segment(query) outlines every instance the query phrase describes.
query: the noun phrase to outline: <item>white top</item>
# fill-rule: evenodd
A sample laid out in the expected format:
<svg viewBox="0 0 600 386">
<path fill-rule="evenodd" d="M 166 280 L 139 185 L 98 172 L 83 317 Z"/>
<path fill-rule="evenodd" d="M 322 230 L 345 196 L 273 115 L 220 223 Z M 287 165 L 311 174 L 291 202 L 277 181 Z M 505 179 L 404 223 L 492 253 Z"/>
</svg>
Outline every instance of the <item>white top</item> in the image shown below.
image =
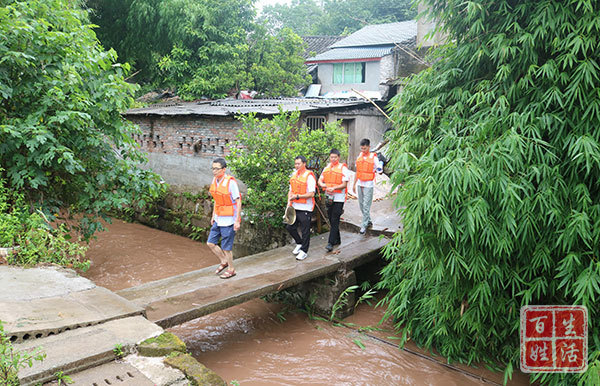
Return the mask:
<svg viewBox="0 0 600 386">
<path fill-rule="evenodd" d="M 307 203 L 299 203 L 292 201 L 292 205 L 295 210 L 309 211 L 310 213 L 313 209 L 313 198 L 307 198 Z M 307 192 L 315 192 L 316 188 L 316 181 L 314 175 L 310 174 L 307 178 Z M 294 170 L 290 178 L 297 172 Z M 291 190 L 291 185 L 290 188 Z"/>
<path fill-rule="evenodd" d="M 347 188 L 343 188 L 341 193 L 334 193 L 333 196 L 333 201 L 336 202 L 345 202 L 346 198 L 346 194 Z M 342 182 L 348 182 L 350 179 L 350 173 L 348 168 L 344 165 L 342 168 Z M 331 166 L 330 162 L 327 166 Z"/>
<path fill-rule="evenodd" d="M 373 171 L 378 173 L 380 175 L 383 171 L 383 163 L 378 159 L 380 158 L 376 155 L 375 154 L 374 161 L 374 169 Z M 366 187 L 374 187 L 375 179 L 367 181 L 363 181 L 359 179 L 357 179 L 357 186 Z M 363 155 L 363 159 L 367 160 L 367 156 L 364 156 L 362 152 L 359 154 Z"/>
<path fill-rule="evenodd" d="M 218 226 L 222 227 L 229 226 L 233 225 L 238 214 L 237 211 L 237 205 L 234 205 L 234 216 L 219 216 L 215 214 L 215 221 Z M 240 198 L 240 194 L 239 189 L 237 182 L 232 178 L 229 187 L 229 191 L 231 198 L 234 203 Z M 225 179 L 221 178 L 217 183 L 222 185 Z"/>
</svg>

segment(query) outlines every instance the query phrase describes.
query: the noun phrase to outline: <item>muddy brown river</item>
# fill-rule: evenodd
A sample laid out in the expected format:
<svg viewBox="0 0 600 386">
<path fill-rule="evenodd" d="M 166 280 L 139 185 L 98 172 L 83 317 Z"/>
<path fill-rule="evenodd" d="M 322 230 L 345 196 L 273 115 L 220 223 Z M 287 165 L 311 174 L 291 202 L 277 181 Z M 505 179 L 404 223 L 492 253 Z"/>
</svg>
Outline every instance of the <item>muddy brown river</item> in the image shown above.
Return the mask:
<svg viewBox="0 0 600 386">
<path fill-rule="evenodd" d="M 389 324 L 378 325 L 384 310 L 363 304 L 359 305 L 354 315 L 345 319 L 346 326 L 336 326 L 329 322 L 310 318 L 303 312 L 286 311 L 284 306 L 257 299 L 186 323 L 169 330 L 183 339 L 194 357 L 217 373 L 230 384 L 249 385 L 485 385 L 502 384 L 502 375 L 478 368 L 455 365 L 447 366 L 441 357 L 433 357 L 409 342 L 403 351 L 397 347 L 395 334 Z M 91 267 L 84 275 L 99 285 L 114 291 L 217 264 L 217 258 L 202 243 L 137 224 L 115 220 L 90 245 L 87 256 L 92 262 Z M 519 373 L 513 377 L 512 385 L 528 385 L 527 377 Z M 359 327 L 368 327 L 365 331 L 359 332 Z"/>
</svg>

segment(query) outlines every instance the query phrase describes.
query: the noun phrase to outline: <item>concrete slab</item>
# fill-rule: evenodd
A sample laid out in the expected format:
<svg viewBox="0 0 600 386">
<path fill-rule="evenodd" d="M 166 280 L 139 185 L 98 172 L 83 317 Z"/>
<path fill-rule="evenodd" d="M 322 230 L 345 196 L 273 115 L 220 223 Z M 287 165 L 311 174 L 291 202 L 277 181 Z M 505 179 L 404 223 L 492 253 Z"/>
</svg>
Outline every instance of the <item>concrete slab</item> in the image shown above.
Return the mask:
<svg viewBox="0 0 600 386">
<path fill-rule="evenodd" d="M 61 296 L 74 292 L 86 290 L 96 287 L 94 283 L 89 280 L 77 275 L 75 271 L 52 266 L 24 269 L 19 267 L 9 266 L 0 266 L 0 302 L 7 301 L 23 301 Z"/>
<path fill-rule="evenodd" d="M 331 253 L 326 253 L 325 248 L 328 234 L 312 237 L 308 259 L 298 262 L 291 253 L 293 246 L 288 246 L 235 260 L 237 276 L 225 281 L 214 274 L 214 266 L 120 291 L 118 294 L 142 306 L 146 306 L 147 317 L 164 328 L 179 324 L 269 293 L 281 290 L 335 271 L 343 264 L 353 268 L 353 260 L 375 258 L 379 249 L 386 244 L 387 240 L 342 231 L 342 244 Z"/>
<path fill-rule="evenodd" d="M 162 357 L 146 357 L 135 355 L 129 355 L 123 360 L 140 371 L 144 376 L 152 381 L 154 385 L 161 386 L 168 386 L 189 385 L 189 382 L 186 377 L 181 371 L 165 365 Z"/>
<path fill-rule="evenodd" d="M 92 385 L 101 386 L 116 384 L 120 386 L 154 386 L 157 384 L 148 378 L 132 365 L 127 363 L 115 361 L 72 374 L 67 374 L 73 382 L 72 385 Z M 44 384 L 47 386 L 53 386 L 58 385 L 57 381 Z"/>
<path fill-rule="evenodd" d="M 62 371 L 66 374 L 73 373 L 114 360 L 115 356 L 113 350 L 117 344 L 121 344 L 125 352 L 136 344 L 148 338 L 161 334 L 164 330 L 140 316 L 126 318 L 115 320 L 97 325 L 64 332 L 58 335 L 54 335 L 39 339 L 30 340 L 13 346 L 19 351 L 32 350 L 41 346 L 46 354 L 46 359 L 42 362 L 35 362 L 31 368 L 27 367 L 20 370 L 19 377 L 22 385 L 29 385 L 51 381 L 57 371 Z"/>
<path fill-rule="evenodd" d="M 51 269 L 52 275 L 46 275 L 49 271 L 45 269 L 34 269 L 8 273 L 0 270 L 0 282 L 7 287 L 11 287 L 10 283 L 14 283 L 14 287 L 19 287 L 24 284 L 15 282 L 23 278 L 30 279 L 30 275 L 39 274 L 46 280 L 51 280 L 44 283 L 44 287 L 56 289 L 50 292 L 57 296 L 49 296 L 34 297 L 27 295 L 19 297 L 14 294 L 6 295 L 0 292 L 0 318 L 4 323 L 5 333 L 15 342 L 21 342 L 29 339 L 40 338 L 51 335 L 120 318 L 144 314 L 144 309 L 118 296 L 105 288 L 88 285 L 91 281 L 78 277 L 74 278 Z M 41 295 L 33 284 L 29 283 L 33 292 Z M 61 284 L 70 291 L 57 291 Z"/>
<path fill-rule="evenodd" d="M 397 209 L 395 201 L 397 199 L 396 190 L 392 191 L 392 187 L 389 178 L 385 174 L 377 175 L 373 196 L 373 202 L 371 208 L 371 218 L 373 225 L 367 233 L 374 235 L 384 234 L 390 236 L 396 232 L 402 230 L 402 218 Z M 341 219 L 341 228 L 353 232 L 358 232 L 360 228 L 362 220 L 362 215 L 355 192 L 351 192 L 344 206 L 344 212 Z M 350 176 L 349 186 L 353 186 L 355 173 L 351 171 Z"/>
</svg>

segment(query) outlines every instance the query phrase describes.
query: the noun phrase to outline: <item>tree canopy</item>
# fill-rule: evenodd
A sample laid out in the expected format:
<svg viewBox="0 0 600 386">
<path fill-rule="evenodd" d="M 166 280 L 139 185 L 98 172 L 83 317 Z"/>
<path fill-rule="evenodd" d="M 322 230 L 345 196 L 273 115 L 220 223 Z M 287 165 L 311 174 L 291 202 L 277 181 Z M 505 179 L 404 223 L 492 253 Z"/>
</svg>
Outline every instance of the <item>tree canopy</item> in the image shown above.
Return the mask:
<svg viewBox="0 0 600 386">
<path fill-rule="evenodd" d="M 123 60 L 131 63 L 138 73 L 133 79 L 143 84 L 176 89 L 179 95 L 186 99 L 222 97 L 243 89 L 253 89 L 266 96 L 296 96 L 299 89 L 311 83 L 302 58 L 304 47 L 302 40 L 288 29 L 271 33 L 254 21 L 255 15 L 253 0 L 226 0 L 217 2 L 209 0 L 88 0 L 87 4 L 92 10 L 92 21 L 99 25 L 98 38 L 108 48 L 114 48 Z"/>
<path fill-rule="evenodd" d="M 325 0 L 317 2 L 316 0 L 293 0 L 290 4 L 277 4 L 265 6 L 259 19 L 265 23 L 270 29 L 275 30 L 282 28 L 289 28 L 299 35 L 340 35 L 352 33 L 370 24 L 378 24 L 402 21 L 411 19 L 416 16 L 416 10 L 411 7 L 413 0 Z"/>
<path fill-rule="evenodd" d="M 329 122 L 321 129 L 312 129 L 299 125 L 300 111 L 286 113 L 281 111 L 271 119 L 259 119 L 253 114 L 239 116 L 244 126 L 238 133 L 236 145 L 230 145 L 231 152 L 227 159 L 228 165 L 237 177 L 244 181 L 248 187 L 248 192 L 244 198 L 246 214 L 251 221 L 272 226 L 281 226 L 283 213 L 287 202 L 289 180 L 294 169 L 294 157 L 301 155 L 307 158 L 309 167 L 318 175 L 328 162 L 329 152 L 333 147 L 339 149 L 344 158 L 347 153 L 347 135 L 341 128 L 339 122 Z"/>
<path fill-rule="evenodd" d="M 402 185 L 398 198 L 404 219 L 404 231 L 396 235 L 384 252 L 390 262 L 383 271 L 382 287 L 390 290 L 385 299 L 388 315 L 405 328 L 404 337 L 436 349 L 450 360 L 504 362 L 508 377 L 519 362 L 519 309 L 526 304 L 586 305 L 589 312 L 589 369 L 584 375 L 549 374 L 534 377 L 552 384 L 600 383 L 600 188 L 600 18 L 595 1 L 425 0 L 451 43 L 436 51 L 432 67 L 409 80 L 404 89 L 390 104 L 398 127 L 391 136 L 391 163 L 396 172 L 391 178 L 396 186 Z"/>
<path fill-rule="evenodd" d="M 66 0 L 36 0 L 30 1 L 2 0 L 0 4 L 0 167 L 0 179 L 5 180 L 7 189 L 22 192 L 31 209 L 41 207 L 49 218 L 62 211 L 84 215 L 79 221 L 83 233 L 88 235 L 101 226 L 94 219 L 135 200 L 142 203 L 158 191 L 158 176 L 137 168 L 144 159 L 131 138 L 138 131 L 119 114 L 131 106 L 135 87 L 124 80 L 130 66 L 117 64 L 115 50 L 104 51 L 99 45 L 85 13 L 77 2 Z"/>
</svg>

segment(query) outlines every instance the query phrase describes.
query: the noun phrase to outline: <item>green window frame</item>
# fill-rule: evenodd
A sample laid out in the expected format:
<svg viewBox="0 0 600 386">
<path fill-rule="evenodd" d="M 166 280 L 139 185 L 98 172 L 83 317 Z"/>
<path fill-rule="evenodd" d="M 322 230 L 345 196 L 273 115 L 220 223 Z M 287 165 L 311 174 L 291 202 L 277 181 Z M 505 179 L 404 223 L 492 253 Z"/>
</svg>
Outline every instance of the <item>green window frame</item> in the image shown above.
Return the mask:
<svg viewBox="0 0 600 386">
<path fill-rule="evenodd" d="M 365 83 L 365 62 L 352 62 L 350 63 L 333 63 L 333 84 L 350 84 Z"/>
</svg>

